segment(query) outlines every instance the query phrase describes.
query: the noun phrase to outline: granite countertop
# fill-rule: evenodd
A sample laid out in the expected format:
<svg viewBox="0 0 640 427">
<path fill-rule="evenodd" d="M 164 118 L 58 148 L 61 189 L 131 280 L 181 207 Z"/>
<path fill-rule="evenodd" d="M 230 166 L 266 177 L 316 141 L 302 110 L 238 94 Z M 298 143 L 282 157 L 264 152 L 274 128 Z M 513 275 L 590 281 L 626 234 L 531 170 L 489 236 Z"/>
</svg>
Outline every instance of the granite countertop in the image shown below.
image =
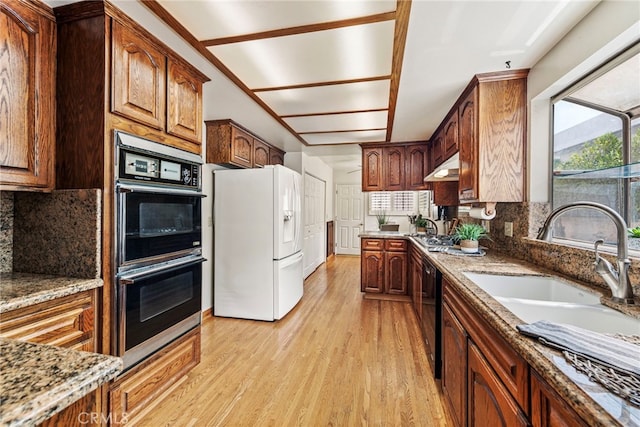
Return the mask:
<svg viewBox="0 0 640 427">
<path fill-rule="evenodd" d="M 50 275 L 23 273 L 0 273 L 0 313 L 6 312 L 62 297 L 83 291 L 92 289 L 103 286 L 103 281 L 99 278 L 88 279 L 82 278 L 74 278 Z"/>
<path fill-rule="evenodd" d="M 122 359 L 116 357 L 15 340 L 0 338 L 0 373 L 0 391 L 0 425 L 6 426 L 39 424 L 118 375 L 123 368 Z"/>
<path fill-rule="evenodd" d="M 541 376 L 590 426 L 609 426 L 613 425 L 640 426 L 640 409 L 630 404 L 591 380 L 567 363 L 561 353 L 520 334 L 515 327 L 524 322 L 466 277 L 462 272 L 469 272 L 514 275 L 544 275 L 560 277 L 582 287 L 586 285 L 547 269 L 491 250 L 484 256 L 459 256 L 436 252 L 430 252 L 414 239 L 401 232 L 375 232 L 365 231 L 359 237 L 384 238 L 402 238 L 410 240 L 419 248 L 461 294 L 469 305 L 478 311 L 482 316 Z M 601 289 L 588 287 L 592 291 L 598 292 L 603 296 L 602 300 L 603 304 L 619 309 L 629 315 L 640 318 L 640 305 L 632 306 L 621 306 L 613 303 L 603 295 Z"/>
</svg>

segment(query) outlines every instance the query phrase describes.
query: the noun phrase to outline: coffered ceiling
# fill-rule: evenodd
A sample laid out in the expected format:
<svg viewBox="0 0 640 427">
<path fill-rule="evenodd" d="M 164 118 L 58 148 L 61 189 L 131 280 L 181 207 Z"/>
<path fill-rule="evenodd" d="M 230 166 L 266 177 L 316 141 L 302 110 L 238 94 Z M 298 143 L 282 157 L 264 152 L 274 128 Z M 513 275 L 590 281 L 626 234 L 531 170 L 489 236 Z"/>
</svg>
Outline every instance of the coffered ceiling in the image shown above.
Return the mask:
<svg viewBox="0 0 640 427">
<path fill-rule="evenodd" d="M 428 139 L 471 77 L 477 73 L 502 70 L 506 68 L 530 68 L 581 19 L 596 5 L 597 1 L 550 0 L 546 1 L 474 1 L 316 0 L 306 1 L 142 0 L 146 6 L 181 34 L 301 143 L 303 151 L 320 156 L 335 168 L 352 168 L 357 162 L 357 144 L 365 142 L 402 142 Z M 251 117 L 231 117 L 247 127 L 252 128 Z"/>
</svg>

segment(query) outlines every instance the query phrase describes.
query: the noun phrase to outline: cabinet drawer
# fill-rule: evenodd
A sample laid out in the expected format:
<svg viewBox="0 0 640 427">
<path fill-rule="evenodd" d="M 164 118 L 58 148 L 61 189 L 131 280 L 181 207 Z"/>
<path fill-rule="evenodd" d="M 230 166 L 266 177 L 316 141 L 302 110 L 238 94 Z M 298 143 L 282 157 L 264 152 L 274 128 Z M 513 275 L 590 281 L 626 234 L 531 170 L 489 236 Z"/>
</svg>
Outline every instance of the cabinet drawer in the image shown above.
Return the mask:
<svg viewBox="0 0 640 427">
<path fill-rule="evenodd" d="M 200 343 L 201 335 L 200 326 L 177 340 L 117 380 L 111 388 L 110 395 L 110 415 L 119 420 L 126 417 L 128 421 L 133 423 L 156 405 L 161 402 L 163 394 L 170 390 L 172 386 L 200 362 Z"/>
<path fill-rule="evenodd" d="M 94 291 L 86 291 L 9 312 L 2 314 L 2 320 L 0 324 L 0 336 L 7 338 L 19 339 L 41 344 L 55 345 L 78 350 L 95 351 L 94 326 Z"/>
<path fill-rule="evenodd" d="M 407 240 L 395 239 L 386 239 L 384 240 L 385 246 L 385 250 L 387 251 L 406 252 L 408 247 Z"/>
<path fill-rule="evenodd" d="M 384 248 L 384 243 L 383 239 L 373 239 L 366 238 L 362 239 L 362 250 L 383 250 Z"/>
</svg>

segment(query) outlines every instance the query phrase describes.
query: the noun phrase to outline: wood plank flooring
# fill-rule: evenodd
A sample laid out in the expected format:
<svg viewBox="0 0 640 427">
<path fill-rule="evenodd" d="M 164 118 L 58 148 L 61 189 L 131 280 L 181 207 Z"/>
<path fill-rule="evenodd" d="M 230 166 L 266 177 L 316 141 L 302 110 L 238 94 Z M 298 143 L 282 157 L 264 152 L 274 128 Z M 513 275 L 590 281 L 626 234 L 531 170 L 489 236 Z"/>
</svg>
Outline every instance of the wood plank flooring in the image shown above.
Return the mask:
<svg viewBox="0 0 640 427">
<path fill-rule="evenodd" d="M 403 302 L 364 299 L 360 291 L 360 257 L 333 256 L 306 280 L 303 299 L 283 320 L 268 322 L 212 317 L 205 318 L 202 331 L 202 361 L 176 389 L 137 424 L 143 426 L 380 426 L 448 426 L 440 392 L 434 381 L 422 343 L 416 318 L 409 303 Z"/>
</svg>

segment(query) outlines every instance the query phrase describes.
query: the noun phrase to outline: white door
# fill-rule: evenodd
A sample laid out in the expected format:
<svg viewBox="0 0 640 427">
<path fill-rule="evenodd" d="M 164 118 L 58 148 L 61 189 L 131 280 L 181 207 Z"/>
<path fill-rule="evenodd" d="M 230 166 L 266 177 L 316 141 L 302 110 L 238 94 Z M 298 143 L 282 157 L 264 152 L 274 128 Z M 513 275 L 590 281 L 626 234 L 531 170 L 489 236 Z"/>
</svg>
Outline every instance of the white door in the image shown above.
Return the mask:
<svg viewBox="0 0 640 427">
<path fill-rule="evenodd" d="M 304 179 L 304 240 L 303 244 L 304 260 L 304 276 L 305 278 L 324 262 L 325 248 L 325 182 L 309 174 L 305 174 Z"/>
<path fill-rule="evenodd" d="M 336 231 L 336 254 L 360 255 L 360 239 L 358 236 L 362 229 L 364 223 L 363 208 L 363 197 L 360 184 L 337 184 L 337 206 Z"/>
</svg>

